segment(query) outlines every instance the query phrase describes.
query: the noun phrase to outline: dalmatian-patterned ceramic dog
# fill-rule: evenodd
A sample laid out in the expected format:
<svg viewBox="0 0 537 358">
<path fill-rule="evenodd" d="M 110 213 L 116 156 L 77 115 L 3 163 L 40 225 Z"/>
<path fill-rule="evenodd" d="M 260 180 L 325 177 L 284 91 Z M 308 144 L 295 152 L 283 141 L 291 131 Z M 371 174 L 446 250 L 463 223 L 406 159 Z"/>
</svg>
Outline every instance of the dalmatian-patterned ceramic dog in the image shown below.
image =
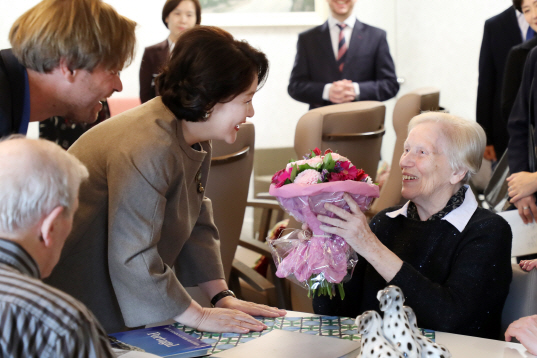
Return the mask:
<svg viewBox="0 0 537 358">
<path fill-rule="evenodd" d="M 357 358 L 404 358 L 403 354 L 394 348 L 386 339 L 382 334 L 382 319 L 376 311 L 371 310 L 365 312 L 356 318 L 356 324 L 358 327 L 358 333 L 362 334 L 361 341 L 361 348 L 360 353 Z"/>
<path fill-rule="evenodd" d="M 401 288 L 391 285 L 378 292 L 377 297 L 380 303 L 380 310 L 384 312 L 383 325 L 383 331 L 384 335 L 388 341 L 408 358 L 421 358 L 421 348 L 414 338 L 408 319 L 403 309 L 404 297 Z"/>
<path fill-rule="evenodd" d="M 417 322 L 416 316 L 412 308 L 403 305 L 403 309 L 407 316 L 409 323 L 414 335 L 415 340 L 419 344 L 422 351 L 421 358 L 451 358 L 452 356 L 445 346 L 434 342 L 425 336 L 422 335 L 418 327 Z"/>
</svg>

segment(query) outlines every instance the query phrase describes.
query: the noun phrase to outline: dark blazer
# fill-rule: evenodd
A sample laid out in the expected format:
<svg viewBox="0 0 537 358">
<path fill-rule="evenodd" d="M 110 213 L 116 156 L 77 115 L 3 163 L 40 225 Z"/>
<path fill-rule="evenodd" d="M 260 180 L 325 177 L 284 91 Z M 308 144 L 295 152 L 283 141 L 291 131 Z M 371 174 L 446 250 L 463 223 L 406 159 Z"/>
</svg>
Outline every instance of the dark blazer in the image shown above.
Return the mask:
<svg viewBox="0 0 537 358">
<path fill-rule="evenodd" d="M 22 119 L 24 96 L 26 85 L 25 74 L 26 68 L 20 64 L 16 58 L 12 53 L 11 49 L 0 50 L 0 137 L 9 135 L 18 132 Z"/>
<path fill-rule="evenodd" d="M 504 77 L 502 89 L 501 104 L 502 118 L 506 129 L 508 120 L 522 81 L 524 66 L 528 55 L 533 48 L 537 46 L 537 37 L 532 38 L 532 39 L 514 47 L 510 51 L 508 55 L 504 73 Z"/>
<path fill-rule="evenodd" d="M 535 127 L 535 122 L 537 98 L 537 81 L 530 97 L 530 91 L 536 71 L 537 59 L 537 51 L 535 47 L 530 53 L 526 61 L 523 72 L 521 85 L 514 103 L 508 122 L 509 139 L 508 150 L 508 157 L 510 172 L 515 173 L 529 170 L 528 157 L 528 140 L 529 100 L 533 101 L 532 121 Z M 537 138 L 537 132 L 533 131 L 534 138 Z"/>
<path fill-rule="evenodd" d="M 360 91 L 359 100 L 373 100 L 382 101 L 387 100 L 395 96 L 399 89 L 393 61 L 390 54 L 385 31 L 368 25 L 356 20 L 351 37 L 344 68 L 342 73 L 339 71 L 333 51 L 328 22 L 299 34 L 295 62 L 291 73 L 288 91 L 291 97 L 298 101 L 310 104 L 310 109 L 332 104 L 331 102 L 322 100 L 322 95 L 325 85 L 341 79 L 347 79 L 359 84 Z"/>
<path fill-rule="evenodd" d="M 157 95 L 154 82 L 155 77 L 160 74 L 169 57 L 169 48 L 168 39 L 167 39 L 159 43 L 146 48 L 144 52 L 140 68 L 139 76 L 140 86 L 140 97 L 142 104 L 153 98 Z"/>
<path fill-rule="evenodd" d="M 479 60 L 479 74 L 476 113 L 477 122 L 485 129 L 487 137 L 487 145 L 494 145 L 498 160 L 506 149 L 508 139 L 501 113 L 501 92 L 506 60 L 510 49 L 522 42 L 522 37 L 518 23 L 515 10 L 512 6 L 501 13 L 485 21 L 484 31 Z"/>
</svg>

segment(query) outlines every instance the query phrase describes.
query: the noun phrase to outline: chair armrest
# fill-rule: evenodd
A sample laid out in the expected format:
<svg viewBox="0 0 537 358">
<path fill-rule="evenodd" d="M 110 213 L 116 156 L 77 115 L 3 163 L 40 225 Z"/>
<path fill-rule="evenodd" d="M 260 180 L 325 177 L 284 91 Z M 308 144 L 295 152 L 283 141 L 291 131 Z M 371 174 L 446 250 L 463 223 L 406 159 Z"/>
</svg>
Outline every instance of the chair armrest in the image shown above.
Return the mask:
<svg viewBox="0 0 537 358">
<path fill-rule="evenodd" d="M 237 276 L 237 277 L 241 278 L 256 290 L 259 291 L 265 291 L 276 288 L 273 284 L 264 277 L 254 270 L 246 265 L 242 262 L 234 258 L 232 265 L 232 274 Z"/>
<path fill-rule="evenodd" d="M 267 209 L 277 210 L 281 210 L 281 208 L 278 203 L 275 199 L 251 199 L 249 200 L 248 200 L 246 205 L 249 206 L 256 208 Z"/>
<path fill-rule="evenodd" d="M 268 257 L 271 258 L 272 256 L 270 249 L 268 245 L 260 241 L 247 238 L 241 238 L 238 245 L 255 252 L 257 253 Z"/>
</svg>

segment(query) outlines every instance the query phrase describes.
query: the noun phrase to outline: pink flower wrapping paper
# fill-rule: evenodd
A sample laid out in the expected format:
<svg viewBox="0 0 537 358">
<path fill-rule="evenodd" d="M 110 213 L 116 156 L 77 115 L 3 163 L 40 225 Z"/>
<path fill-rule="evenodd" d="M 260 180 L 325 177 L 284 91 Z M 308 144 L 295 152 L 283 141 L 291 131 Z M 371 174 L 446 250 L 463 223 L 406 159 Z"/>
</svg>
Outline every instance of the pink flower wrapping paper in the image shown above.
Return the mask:
<svg viewBox="0 0 537 358">
<path fill-rule="evenodd" d="M 269 193 L 276 197 L 281 207 L 298 221 L 307 224 L 314 235 L 307 240 L 300 229 L 284 237 L 270 242 L 274 259 L 278 267 L 276 275 L 283 278 L 292 275 L 299 281 L 305 284 L 308 289 L 308 295 L 326 295 L 333 296 L 337 285 L 342 299 L 344 295 L 342 284 L 350 278 L 358 259 L 357 255 L 341 237 L 325 233 L 320 228 L 321 223 L 317 218 L 318 214 L 332 217 L 336 216 L 324 208 L 324 203 L 330 203 L 346 210 L 351 211 L 343 196 L 347 192 L 358 204 L 362 211 L 366 211 L 369 207 L 372 200 L 379 195 L 379 190 L 377 185 L 362 182 L 347 180 L 310 185 L 293 183 L 278 187 L 271 185 Z"/>
</svg>

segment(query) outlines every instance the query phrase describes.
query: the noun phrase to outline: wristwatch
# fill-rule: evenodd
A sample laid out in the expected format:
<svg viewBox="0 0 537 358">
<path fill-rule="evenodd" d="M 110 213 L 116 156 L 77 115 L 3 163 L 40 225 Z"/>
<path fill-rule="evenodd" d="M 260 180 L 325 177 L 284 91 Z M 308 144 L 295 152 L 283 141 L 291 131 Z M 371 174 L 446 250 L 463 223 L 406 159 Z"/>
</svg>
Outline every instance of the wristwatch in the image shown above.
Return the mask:
<svg viewBox="0 0 537 358">
<path fill-rule="evenodd" d="M 215 307 L 215 304 L 220 300 L 225 297 L 232 296 L 236 298 L 236 296 L 233 291 L 229 290 L 224 290 L 215 295 L 211 300 L 211 303 L 212 307 Z"/>
</svg>

